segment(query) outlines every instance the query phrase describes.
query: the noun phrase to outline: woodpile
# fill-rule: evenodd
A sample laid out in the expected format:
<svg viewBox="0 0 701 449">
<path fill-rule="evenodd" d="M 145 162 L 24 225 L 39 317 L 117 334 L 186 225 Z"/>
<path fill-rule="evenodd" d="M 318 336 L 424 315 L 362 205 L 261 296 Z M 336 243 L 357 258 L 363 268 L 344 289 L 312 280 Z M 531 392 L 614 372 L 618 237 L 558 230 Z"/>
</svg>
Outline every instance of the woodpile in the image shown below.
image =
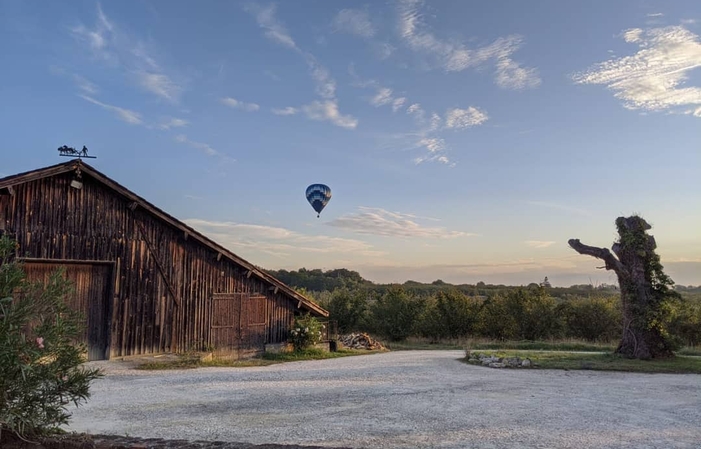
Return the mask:
<svg viewBox="0 0 701 449">
<path fill-rule="evenodd" d="M 339 341 L 343 346 L 348 348 L 355 349 L 378 350 L 384 350 L 384 347 L 379 341 L 375 340 L 366 333 L 353 333 L 340 336 Z"/>
</svg>

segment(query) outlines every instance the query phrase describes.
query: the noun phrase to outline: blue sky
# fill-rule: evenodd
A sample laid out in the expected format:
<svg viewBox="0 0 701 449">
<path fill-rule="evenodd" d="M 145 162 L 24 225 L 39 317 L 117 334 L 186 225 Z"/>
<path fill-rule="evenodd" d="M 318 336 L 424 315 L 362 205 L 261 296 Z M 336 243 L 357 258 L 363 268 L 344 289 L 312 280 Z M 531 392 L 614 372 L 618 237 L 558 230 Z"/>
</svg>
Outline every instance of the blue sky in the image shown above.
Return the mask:
<svg viewBox="0 0 701 449">
<path fill-rule="evenodd" d="M 598 260 L 577 254 L 565 243 L 571 237 L 596 246 L 610 246 L 615 237 L 615 217 L 639 213 L 651 223 L 665 267 L 678 284 L 701 284 L 701 3 L 696 1 L 540 2 L 385 1 L 219 2 L 152 1 L 128 2 L 33 2 L 0 0 L 0 118 L 3 140 L 0 176 L 58 163 L 57 146 L 89 147 L 94 167 L 254 263 L 267 268 L 352 268 L 374 281 L 433 281 L 526 284 L 548 277 L 554 285 L 615 282 L 613 274 L 597 269 Z M 311 183 L 329 184 L 334 195 L 319 219 L 303 196 Z"/>
</svg>

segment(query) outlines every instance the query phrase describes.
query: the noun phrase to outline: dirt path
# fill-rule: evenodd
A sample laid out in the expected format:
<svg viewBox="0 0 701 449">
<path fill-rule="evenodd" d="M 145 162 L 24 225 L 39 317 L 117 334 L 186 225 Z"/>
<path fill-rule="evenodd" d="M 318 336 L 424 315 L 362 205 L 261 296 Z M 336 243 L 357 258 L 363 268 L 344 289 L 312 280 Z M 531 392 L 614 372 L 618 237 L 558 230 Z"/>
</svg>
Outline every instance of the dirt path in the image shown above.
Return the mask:
<svg viewBox="0 0 701 449">
<path fill-rule="evenodd" d="M 459 362 L 462 351 L 406 351 L 319 361 L 298 362 L 251 368 L 212 368 L 192 370 L 146 372 L 133 370 L 121 362 L 91 362 L 106 369 L 109 374 L 93 384 L 91 401 L 75 411 L 70 430 L 148 437 L 230 441 L 251 443 L 301 444 L 363 448 L 507 448 L 519 447 L 598 448 L 698 448 L 701 435 L 701 375 L 640 374 L 584 371 L 499 370 L 472 366 Z"/>
</svg>

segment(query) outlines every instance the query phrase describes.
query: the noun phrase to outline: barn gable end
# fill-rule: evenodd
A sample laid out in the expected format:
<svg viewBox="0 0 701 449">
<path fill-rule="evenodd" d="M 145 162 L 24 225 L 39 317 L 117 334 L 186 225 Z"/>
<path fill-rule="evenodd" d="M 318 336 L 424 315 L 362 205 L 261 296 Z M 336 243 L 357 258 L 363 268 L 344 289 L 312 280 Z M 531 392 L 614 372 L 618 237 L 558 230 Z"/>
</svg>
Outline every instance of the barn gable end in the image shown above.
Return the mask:
<svg viewBox="0 0 701 449">
<path fill-rule="evenodd" d="M 167 352 L 180 352 L 214 346 L 216 350 L 241 354 L 260 352 L 264 344 L 284 342 L 295 315 L 307 312 L 319 317 L 328 317 L 328 312 L 277 279 L 176 219 L 81 161 L 75 160 L 66 163 L 0 179 L 0 233 L 10 234 L 20 245 L 19 256 L 23 257 L 31 279 L 45 279 L 52 270 L 61 266 L 76 285 L 76 307 L 85 312 L 87 321 L 86 338 L 90 359 Z"/>
</svg>

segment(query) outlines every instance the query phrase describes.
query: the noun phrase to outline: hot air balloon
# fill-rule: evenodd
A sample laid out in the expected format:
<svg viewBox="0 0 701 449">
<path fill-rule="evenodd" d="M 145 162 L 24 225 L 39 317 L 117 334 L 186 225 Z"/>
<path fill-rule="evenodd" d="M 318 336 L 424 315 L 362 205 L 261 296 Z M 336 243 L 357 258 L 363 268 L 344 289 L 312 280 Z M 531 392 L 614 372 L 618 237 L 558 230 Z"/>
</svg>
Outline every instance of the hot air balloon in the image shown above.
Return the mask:
<svg viewBox="0 0 701 449">
<path fill-rule="evenodd" d="M 317 213 L 317 217 L 319 217 L 321 212 L 328 203 L 331 198 L 331 192 L 330 188 L 326 185 L 322 184 L 313 184 L 308 186 L 306 190 L 306 198 L 313 208 Z"/>
</svg>

